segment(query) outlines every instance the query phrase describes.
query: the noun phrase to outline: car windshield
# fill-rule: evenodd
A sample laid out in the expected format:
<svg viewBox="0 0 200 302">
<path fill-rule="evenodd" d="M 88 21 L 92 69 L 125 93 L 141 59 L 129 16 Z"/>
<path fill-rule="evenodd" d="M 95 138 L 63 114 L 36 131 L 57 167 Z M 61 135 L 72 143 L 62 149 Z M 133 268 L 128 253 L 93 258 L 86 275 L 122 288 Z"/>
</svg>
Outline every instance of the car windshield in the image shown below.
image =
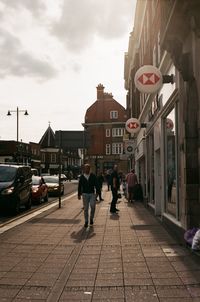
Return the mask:
<svg viewBox="0 0 200 302">
<path fill-rule="evenodd" d="M 10 182 L 14 180 L 16 173 L 17 168 L 16 167 L 6 166 L 0 166 L 0 182 Z"/>
<path fill-rule="evenodd" d="M 45 176 L 43 177 L 46 183 L 58 183 L 59 182 L 59 178 L 56 176 Z"/>
<path fill-rule="evenodd" d="M 39 185 L 40 183 L 40 177 L 32 177 L 32 185 Z"/>
</svg>

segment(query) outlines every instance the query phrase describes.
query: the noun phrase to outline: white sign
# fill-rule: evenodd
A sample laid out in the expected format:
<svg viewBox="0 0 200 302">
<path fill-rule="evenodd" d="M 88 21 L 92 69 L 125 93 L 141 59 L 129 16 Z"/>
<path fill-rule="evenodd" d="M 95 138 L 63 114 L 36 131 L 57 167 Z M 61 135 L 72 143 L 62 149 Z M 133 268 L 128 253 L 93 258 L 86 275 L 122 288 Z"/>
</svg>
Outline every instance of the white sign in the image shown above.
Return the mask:
<svg viewBox="0 0 200 302">
<path fill-rule="evenodd" d="M 126 130 L 130 133 L 134 134 L 138 132 L 139 131 L 141 127 L 140 122 L 138 119 L 135 118 L 131 118 L 127 120 L 125 126 Z"/>
<path fill-rule="evenodd" d="M 134 78 L 135 85 L 137 89 L 141 92 L 150 94 L 153 93 L 157 92 L 161 87 L 163 83 L 162 79 L 162 75 L 159 69 L 152 65 L 145 65 L 140 68 L 137 71 Z"/>
</svg>

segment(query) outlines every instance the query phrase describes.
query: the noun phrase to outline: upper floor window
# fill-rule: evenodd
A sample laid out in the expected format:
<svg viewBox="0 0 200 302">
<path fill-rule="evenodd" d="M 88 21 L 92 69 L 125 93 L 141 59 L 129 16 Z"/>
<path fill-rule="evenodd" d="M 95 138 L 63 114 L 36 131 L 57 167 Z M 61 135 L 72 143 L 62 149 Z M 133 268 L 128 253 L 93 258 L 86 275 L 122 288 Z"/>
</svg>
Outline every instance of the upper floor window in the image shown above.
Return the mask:
<svg viewBox="0 0 200 302">
<path fill-rule="evenodd" d="M 45 153 L 42 153 L 42 162 L 45 162 L 46 158 L 45 157 Z"/>
<path fill-rule="evenodd" d="M 112 146 L 112 154 L 122 154 L 123 152 L 123 143 L 113 143 Z"/>
<path fill-rule="evenodd" d="M 110 129 L 106 129 L 106 137 L 110 137 Z"/>
<path fill-rule="evenodd" d="M 110 155 L 111 153 L 111 151 L 110 144 L 106 144 L 106 155 Z"/>
<path fill-rule="evenodd" d="M 113 119 L 117 119 L 118 117 L 118 111 L 110 111 L 110 118 Z"/>
<path fill-rule="evenodd" d="M 112 131 L 112 136 L 115 137 L 122 137 L 124 135 L 125 131 L 125 129 L 123 128 L 113 128 Z"/>
<path fill-rule="evenodd" d="M 57 154 L 53 153 L 51 155 L 51 163 L 56 163 L 56 155 Z"/>
</svg>

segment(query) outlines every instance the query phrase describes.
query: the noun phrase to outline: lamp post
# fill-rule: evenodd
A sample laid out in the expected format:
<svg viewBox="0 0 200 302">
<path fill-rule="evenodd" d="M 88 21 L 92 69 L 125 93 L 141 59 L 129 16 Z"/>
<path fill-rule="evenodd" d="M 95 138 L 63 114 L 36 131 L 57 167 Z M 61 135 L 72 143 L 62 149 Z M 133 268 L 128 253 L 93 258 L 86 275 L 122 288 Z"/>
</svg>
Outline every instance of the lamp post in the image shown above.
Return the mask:
<svg viewBox="0 0 200 302">
<path fill-rule="evenodd" d="M 28 114 L 27 110 L 19 110 L 18 106 L 17 109 L 18 110 L 8 110 L 8 111 L 7 115 L 10 116 L 11 116 L 12 111 L 13 112 L 16 112 L 17 114 L 17 144 L 19 140 L 19 112 L 24 112 L 24 115 L 28 115 Z"/>
</svg>

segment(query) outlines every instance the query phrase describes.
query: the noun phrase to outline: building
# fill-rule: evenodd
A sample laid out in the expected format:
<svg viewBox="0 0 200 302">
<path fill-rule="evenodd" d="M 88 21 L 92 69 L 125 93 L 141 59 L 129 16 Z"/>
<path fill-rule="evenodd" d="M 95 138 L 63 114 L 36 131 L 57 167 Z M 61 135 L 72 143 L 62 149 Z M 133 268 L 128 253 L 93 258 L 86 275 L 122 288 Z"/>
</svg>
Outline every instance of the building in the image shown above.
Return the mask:
<svg viewBox="0 0 200 302">
<path fill-rule="evenodd" d="M 85 121 L 83 124 L 84 128 L 85 136 L 87 135 L 89 139 L 87 153 L 85 156 L 85 160 L 90 162 L 95 173 L 98 170 L 105 171 L 112 168 L 114 164 L 118 164 L 121 171 L 127 172 L 127 162 L 128 158 L 125 156 L 123 161 L 124 146 L 125 124 L 127 117 L 127 113 L 125 108 L 114 99 L 112 94 L 104 92 L 104 87 L 101 83 L 97 87 L 97 99 L 87 110 L 85 116 Z"/>
<path fill-rule="evenodd" d="M 200 2 L 195 0 L 182 0 L 167 1 L 163 0 L 151 1 L 137 1 L 134 25 L 129 41 L 128 51 L 125 55 L 125 87 L 127 91 L 127 105 L 129 116 L 138 118 L 140 122 L 146 124 L 146 128 L 141 128 L 135 138 L 136 146 L 134 154 L 136 163 L 136 169 L 144 189 L 148 205 L 161 220 L 179 234 L 191 227 L 195 226 L 199 227 L 200 217 L 200 180 L 200 97 L 200 63 L 198 58 L 200 47 Z M 150 94 L 139 92 L 134 81 L 136 71 L 143 65 L 152 65 L 157 67 L 163 76 L 163 84 L 157 92 Z"/>
<path fill-rule="evenodd" d="M 55 174 L 59 173 L 59 168 L 60 158 L 59 147 L 56 147 L 55 142 L 55 134 L 50 125 L 49 125 L 47 129 L 43 135 L 39 143 L 41 147 L 41 151 L 40 149 L 41 155 L 41 173 Z"/>
<path fill-rule="evenodd" d="M 3 163 L 14 163 L 26 165 L 31 165 L 31 148 L 29 144 L 21 142 L 1 140 L 0 143 L 0 162 Z"/>
<path fill-rule="evenodd" d="M 67 174 L 71 171 L 73 175 L 75 179 L 80 174 L 82 165 L 83 165 L 84 159 L 84 155 L 88 146 L 89 141 L 87 137 L 85 135 L 87 134 L 82 130 L 74 130 L 68 131 L 64 130 L 55 132 L 55 142 L 56 146 L 60 146 L 62 150 L 62 165 L 63 165 L 62 169 L 65 174 Z"/>
</svg>

